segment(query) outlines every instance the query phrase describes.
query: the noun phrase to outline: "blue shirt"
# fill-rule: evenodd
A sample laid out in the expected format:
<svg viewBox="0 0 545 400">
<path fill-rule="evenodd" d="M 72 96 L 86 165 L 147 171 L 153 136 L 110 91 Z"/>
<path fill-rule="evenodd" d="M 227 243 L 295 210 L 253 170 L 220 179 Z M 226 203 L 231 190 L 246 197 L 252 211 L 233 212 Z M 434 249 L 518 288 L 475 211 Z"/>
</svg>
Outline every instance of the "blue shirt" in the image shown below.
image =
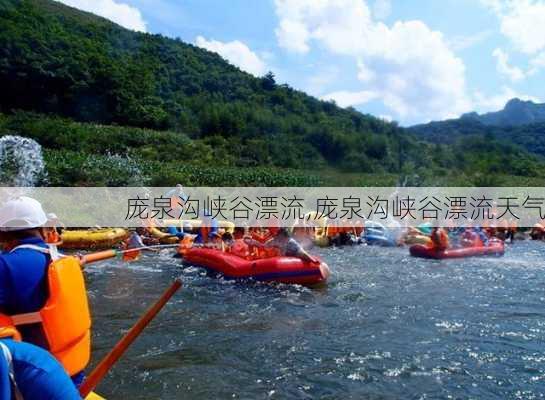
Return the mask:
<svg viewBox="0 0 545 400">
<path fill-rule="evenodd" d="M 45 304 L 48 298 L 47 271 L 50 259 L 48 255 L 32 249 L 17 249 L 12 252 L 3 252 L 0 256 L 0 312 L 10 315 L 39 311 Z M 40 324 L 32 324 L 18 327 L 24 340 L 42 347 L 47 347 Z M 33 237 L 19 241 L 19 244 L 29 244 L 47 248 L 45 242 L 39 238 Z"/>
<path fill-rule="evenodd" d="M 171 235 L 175 236 L 180 239 L 182 239 L 185 235 L 185 233 L 178 228 L 174 226 L 168 226 L 167 229 L 167 233 Z"/>
<path fill-rule="evenodd" d="M 195 239 L 195 243 L 199 243 L 201 244 L 215 237 L 217 233 L 219 228 L 219 224 L 216 219 L 209 216 L 205 214 L 202 219 L 201 227 L 208 227 L 209 229 L 208 237 L 206 238 L 203 237 L 203 233 L 201 229 L 199 229 L 197 235 Z"/>
<path fill-rule="evenodd" d="M 16 342 L 10 339 L 3 339 L 2 342 L 10 351 L 13 361 L 13 366 L 16 384 L 24 399 L 49 400 L 76 400 L 81 398 L 74 385 L 59 362 L 50 354 L 46 351 L 36 346 L 22 342 Z M 7 361 L 0 351 L 0 400 L 11 400 L 11 385 L 9 379 Z"/>
</svg>

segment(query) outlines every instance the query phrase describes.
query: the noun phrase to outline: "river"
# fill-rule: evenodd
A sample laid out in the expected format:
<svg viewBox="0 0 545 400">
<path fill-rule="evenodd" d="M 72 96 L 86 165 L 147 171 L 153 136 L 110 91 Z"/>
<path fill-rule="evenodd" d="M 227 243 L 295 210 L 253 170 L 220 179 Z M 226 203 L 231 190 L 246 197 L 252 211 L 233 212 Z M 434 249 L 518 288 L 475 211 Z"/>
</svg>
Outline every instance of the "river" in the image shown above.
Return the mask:
<svg viewBox="0 0 545 400">
<path fill-rule="evenodd" d="M 172 258 L 172 250 L 146 256 L 131 264 L 114 260 L 88 267 L 87 277 L 94 320 L 94 362 L 106 353 L 119 338 L 158 297 L 177 275 L 182 274 L 184 286 L 114 368 L 97 391 L 107 398 L 146 399 L 441 399 L 458 398 L 491 399 L 544 398 L 545 387 L 545 243 L 518 242 L 508 248 L 504 257 L 437 261 L 411 258 L 407 248 L 352 247 L 315 250 L 331 267 L 332 276 L 327 287 L 315 290 L 293 286 L 228 281 L 212 277 L 192 266 L 182 270 L 180 260 Z"/>
</svg>

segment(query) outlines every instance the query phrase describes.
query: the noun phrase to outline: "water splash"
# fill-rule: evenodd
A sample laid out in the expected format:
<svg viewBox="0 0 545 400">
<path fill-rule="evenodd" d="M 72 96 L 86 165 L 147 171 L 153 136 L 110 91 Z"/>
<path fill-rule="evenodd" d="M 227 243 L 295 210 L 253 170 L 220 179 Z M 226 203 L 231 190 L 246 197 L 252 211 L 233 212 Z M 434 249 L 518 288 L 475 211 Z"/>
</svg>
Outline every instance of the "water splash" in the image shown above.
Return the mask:
<svg viewBox="0 0 545 400">
<path fill-rule="evenodd" d="M 0 138 L 0 186 L 8 186 L 29 187 L 34 186 L 46 178 L 45 167 L 41 147 L 35 140 L 19 136 L 7 135 Z"/>
</svg>

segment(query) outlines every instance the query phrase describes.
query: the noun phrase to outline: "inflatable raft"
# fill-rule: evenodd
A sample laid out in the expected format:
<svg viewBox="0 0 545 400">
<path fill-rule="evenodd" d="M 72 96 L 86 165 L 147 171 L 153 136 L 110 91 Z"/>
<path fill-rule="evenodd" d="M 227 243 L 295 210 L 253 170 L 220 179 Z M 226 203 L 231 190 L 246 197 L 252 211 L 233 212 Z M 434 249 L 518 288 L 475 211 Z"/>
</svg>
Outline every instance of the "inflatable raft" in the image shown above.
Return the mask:
<svg viewBox="0 0 545 400">
<path fill-rule="evenodd" d="M 199 247 L 193 247 L 187 251 L 184 257 L 184 263 L 205 268 L 211 271 L 223 274 L 227 279 L 253 279 L 258 281 L 273 282 L 311 286 L 325 283 L 330 274 L 329 268 L 324 262 L 316 263 L 309 263 L 295 257 L 275 257 L 253 260 L 249 260 L 230 253 L 223 252 L 219 250 Z"/>
<path fill-rule="evenodd" d="M 504 242 L 497 240 L 491 240 L 488 246 L 480 246 L 442 250 L 437 250 L 429 246 L 419 245 L 414 245 L 410 247 L 410 252 L 411 256 L 432 259 L 440 259 L 461 258 L 479 256 L 499 256 L 504 254 Z"/>
<path fill-rule="evenodd" d="M 362 237 L 368 245 L 382 246 L 387 247 L 393 247 L 397 245 L 393 239 L 383 235 L 379 234 L 375 234 L 369 233 L 371 234 L 366 234 Z"/>
<path fill-rule="evenodd" d="M 84 230 L 66 230 L 62 232 L 61 237 L 62 242 L 59 247 L 65 249 L 107 249 L 115 246 L 119 244 L 128 237 L 128 233 L 125 229 L 117 228 L 104 228 L 106 229 Z"/>
<path fill-rule="evenodd" d="M 160 244 L 175 244 L 179 242 L 179 241 L 178 237 L 172 235 L 162 231 L 159 229 L 155 227 L 150 227 L 148 229 L 153 238 L 159 239 Z"/>
</svg>

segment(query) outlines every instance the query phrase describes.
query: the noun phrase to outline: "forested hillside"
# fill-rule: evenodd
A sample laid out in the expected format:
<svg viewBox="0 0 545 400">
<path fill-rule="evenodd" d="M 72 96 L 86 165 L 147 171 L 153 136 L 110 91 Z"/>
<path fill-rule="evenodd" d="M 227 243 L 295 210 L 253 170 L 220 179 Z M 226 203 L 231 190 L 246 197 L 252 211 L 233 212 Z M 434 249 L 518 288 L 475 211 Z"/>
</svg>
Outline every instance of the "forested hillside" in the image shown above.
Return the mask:
<svg viewBox="0 0 545 400">
<path fill-rule="evenodd" d="M 410 132 L 392 123 L 314 98 L 275 81 L 274 75 L 254 77 L 229 64 L 218 55 L 179 40 L 127 30 L 109 21 L 50 0 L 0 0 L 0 135 L 17 134 L 35 138 L 44 148 L 51 184 L 136 184 L 133 166 L 141 171 L 143 181 L 156 186 L 183 180 L 185 184 L 214 185 L 263 185 L 346 184 L 342 174 L 385 175 L 391 177 L 383 184 L 394 184 L 412 176 L 419 177 L 408 184 L 445 184 L 450 182 L 478 184 L 497 181 L 492 175 L 518 175 L 541 178 L 544 170 L 542 160 L 498 136 L 484 140 L 482 130 L 448 142 L 436 138 L 451 136 L 450 127 L 434 137 L 435 143 L 418 139 Z M 357 178 L 349 183 L 364 184 L 369 181 Z M 112 171 L 109 179 L 99 171 Z M 332 180 L 321 180 L 319 176 L 333 176 Z M 380 179 L 372 179 L 373 184 L 381 183 Z"/>
<path fill-rule="evenodd" d="M 320 101 L 285 85 L 277 85 L 272 75 L 256 78 L 227 63 L 218 55 L 185 43 L 160 36 L 129 31 L 103 19 L 48 0 L 0 0 L 0 85 L 3 89 L 0 105 L 3 112 L 20 109 L 61 115 L 75 120 L 181 132 L 191 138 L 208 138 L 212 142 L 228 139 L 233 150 L 242 148 L 244 161 L 248 164 L 272 163 L 285 167 L 317 166 L 324 162 L 335 163 L 347 162 L 349 167 L 371 168 L 375 160 L 389 168 L 393 168 L 393 160 L 387 152 L 399 131 L 397 127 L 373 117 L 337 107 L 332 103 Z"/>
<path fill-rule="evenodd" d="M 421 139 L 435 143 L 452 144 L 464 137 L 471 135 L 479 135 L 485 137 L 489 140 L 496 139 L 518 145 L 530 152 L 543 156 L 545 156 L 545 122 L 536 123 L 521 125 L 514 125 L 500 126 L 488 125 L 475 118 L 462 117 L 462 118 L 430 123 L 409 128 L 409 131 Z"/>
</svg>

